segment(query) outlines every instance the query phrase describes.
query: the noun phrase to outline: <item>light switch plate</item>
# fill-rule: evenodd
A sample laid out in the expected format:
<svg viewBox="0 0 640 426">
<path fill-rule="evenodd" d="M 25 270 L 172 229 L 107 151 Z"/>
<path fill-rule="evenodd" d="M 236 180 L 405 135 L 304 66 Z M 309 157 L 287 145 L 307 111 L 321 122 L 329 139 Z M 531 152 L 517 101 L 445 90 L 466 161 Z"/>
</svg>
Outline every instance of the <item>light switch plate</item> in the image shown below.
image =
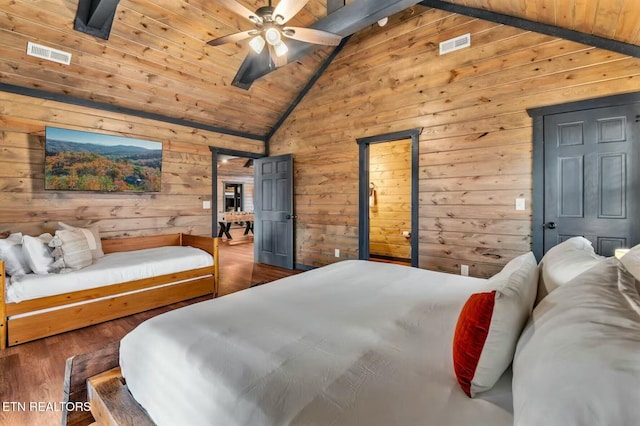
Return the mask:
<svg viewBox="0 0 640 426">
<path fill-rule="evenodd" d="M 469 266 L 467 265 L 461 265 L 461 275 L 464 276 L 469 276 Z"/>
<path fill-rule="evenodd" d="M 518 211 L 523 211 L 526 209 L 525 206 L 525 198 L 516 198 L 515 201 L 515 209 Z"/>
<path fill-rule="evenodd" d="M 336 258 L 339 258 L 340 256 L 340 250 L 336 248 L 334 251 L 334 254 Z"/>
<path fill-rule="evenodd" d="M 207 200 L 206 200 L 202 202 L 203 209 L 211 209 L 211 201 Z"/>
</svg>

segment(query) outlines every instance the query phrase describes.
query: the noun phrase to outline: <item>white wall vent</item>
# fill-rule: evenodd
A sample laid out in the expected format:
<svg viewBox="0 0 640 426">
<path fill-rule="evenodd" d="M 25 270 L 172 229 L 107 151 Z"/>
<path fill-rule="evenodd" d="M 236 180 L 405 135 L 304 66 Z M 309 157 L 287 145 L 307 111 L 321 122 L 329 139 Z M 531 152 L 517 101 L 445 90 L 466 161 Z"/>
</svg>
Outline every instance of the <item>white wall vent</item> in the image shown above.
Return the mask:
<svg viewBox="0 0 640 426">
<path fill-rule="evenodd" d="M 72 54 L 70 53 L 59 50 L 30 42 L 28 42 L 27 49 L 27 53 L 28 55 L 48 60 L 67 65 L 69 65 L 71 61 Z"/>
<path fill-rule="evenodd" d="M 441 55 L 448 53 L 467 47 L 471 46 L 471 34 L 467 32 L 467 34 L 460 36 L 444 41 L 439 44 L 439 51 Z"/>
</svg>

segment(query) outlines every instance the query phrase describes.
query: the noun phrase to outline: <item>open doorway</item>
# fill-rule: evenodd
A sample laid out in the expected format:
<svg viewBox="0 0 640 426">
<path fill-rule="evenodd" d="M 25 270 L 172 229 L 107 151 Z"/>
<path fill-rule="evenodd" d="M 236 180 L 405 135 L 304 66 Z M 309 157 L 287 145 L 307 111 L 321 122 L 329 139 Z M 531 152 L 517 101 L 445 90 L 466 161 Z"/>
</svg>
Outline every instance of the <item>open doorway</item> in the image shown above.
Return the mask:
<svg viewBox="0 0 640 426">
<path fill-rule="evenodd" d="M 370 146 L 369 165 L 369 245 L 370 259 L 375 260 L 410 265 L 411 261 L 411 138 L 375 144 Z"/>
<path fill-rule="evenodd" d="M 218 154 L 216 160 L 216 191 L 217 195 L 216 200 L 218 237 L 228 244 L 253 244 L 254 182 L 254 170 L 252 158 L 226 154 Z"/>
<path fill-rule="evenodd" d="M 422 129 L 413 129 L 404 131 L 385 134 L 358 139 L 359 153 L 359 258 L 365 260 L 377 258 L 382 259 L 387 258 L 392 261 L 396 256 L 400 259 L 410 259 L 410 265 L 417 268 L 419 259 L 418 246 L 418 189 L 419 136 Z M 409 242 L 408 246 L 400 247 L 405 241 Z M 398 155 L 405 150 L 407 157 Z M 384 145 L 379 150 L 376 145 Z M 395 157 L 403 158 L 397 162 Z M 409 169 L 404 163 L 409 162 Z M 370 162 L 373 155 L 374 163 Z"/>
<path fill-rule="evenodd" d="M 293 222 L 296 217 L 293 211 L 293 159 L 291 154 L 271 157 L 266 157 L 262 154 L 233 150 L 224 148 L 210 147 L 212 154 L 212 200 L 214 204 L 212 211 L 212 234 L 219 237 L 223 246 L 233 245 L 250 241 L 255 262 L 294 269 L 294 245 Z M 225 189 L 226 183 L 242 184 L 242 211 L 224 211 L 225 203 Z M 237 185 L 228 195 L 236 196 Z M 254 231 L 256 236 L 254 245 Z M 239 233 L 239 238 L 234 237 Z"/>
</svg>

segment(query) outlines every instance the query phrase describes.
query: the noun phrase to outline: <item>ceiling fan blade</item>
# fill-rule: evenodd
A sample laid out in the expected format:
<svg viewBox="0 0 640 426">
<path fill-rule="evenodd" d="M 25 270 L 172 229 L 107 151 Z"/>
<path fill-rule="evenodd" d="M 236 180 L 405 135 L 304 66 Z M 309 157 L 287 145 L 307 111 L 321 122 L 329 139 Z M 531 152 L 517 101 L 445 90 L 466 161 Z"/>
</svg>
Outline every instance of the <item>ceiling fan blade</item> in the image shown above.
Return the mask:
<svg viewBox="0 0 640 426">
<path fill-rule="evenodd" d="M 279 4 L 275 8 L 272 16 L 277 23 L 281 25 L 287 22 L 301 10 L 306 4 L 310 0 L 281 0 Z M 279 15 L 282 18 L 278 19 Z"/>
<path fill-rule="evenodd" d="M 343 37 L 339 35 L 324 31 L 314 29 L 297 27 L 283 27 L 283 35 L 289 38 L 304 42 L 323 45 L 338 46 L 340 43 Z"/>
<path fill-rule="evenodd" d="M 219 46 L 228 43 L 233 42 L 237 42 L 251 37 L 258 34 L 260 32 L 256 30 L 251 30 L 232 34 L 215 39 L 206 43 L 212 46 Z"/>
<path fill-rule="evenodd" d="M 248 19 L 255 23 L 262 23 L 262 19 L 252 11 L 233 0 L 218 0 L 218 3 L 220 3 L 227 8 L 235 13 Z"/>
<path fill-rule="evenodd" d="M 275 50 L 275 48 L 271 45 L 269 45 L 269 51 L 271 59 L 277 68 L 281 67 L 287 64 L 287 58 L 286 54 L 281 56 L 277 56 Z"/>
</svg>

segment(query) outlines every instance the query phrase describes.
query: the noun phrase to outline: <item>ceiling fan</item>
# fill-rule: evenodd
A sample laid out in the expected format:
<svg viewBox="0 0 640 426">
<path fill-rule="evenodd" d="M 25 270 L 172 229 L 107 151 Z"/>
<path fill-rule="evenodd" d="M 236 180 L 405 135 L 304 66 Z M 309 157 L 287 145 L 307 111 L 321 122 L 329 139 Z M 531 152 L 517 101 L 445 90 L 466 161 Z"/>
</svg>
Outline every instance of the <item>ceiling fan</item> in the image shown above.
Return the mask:
<svg viewBox="0 0 640 426">
<path fill-rule="evenodd" d="M 287 64 L 288 47 L 283 40 L 283 36 L 287 38 L 309 43 L 334 46 L 339 46 L 342 36 L 328 32 L 314 29 L 297 27 L 283 26 L 287 22 L 301 10 L 309 0 L 283 0 L 274 8 L 269 0 L 269 5 L 258 8 L 255 13 L 233 0 L 217 0 L 235 13 L 248 19 L 256 25 L 256 29 L 232 34 L 209 41 L 207 44 L 214 46 L 235 42 L 251 38 L 249 45 L 259 55 L 267 45 L 271 59 L 277 68 Z"/>
</svg>

